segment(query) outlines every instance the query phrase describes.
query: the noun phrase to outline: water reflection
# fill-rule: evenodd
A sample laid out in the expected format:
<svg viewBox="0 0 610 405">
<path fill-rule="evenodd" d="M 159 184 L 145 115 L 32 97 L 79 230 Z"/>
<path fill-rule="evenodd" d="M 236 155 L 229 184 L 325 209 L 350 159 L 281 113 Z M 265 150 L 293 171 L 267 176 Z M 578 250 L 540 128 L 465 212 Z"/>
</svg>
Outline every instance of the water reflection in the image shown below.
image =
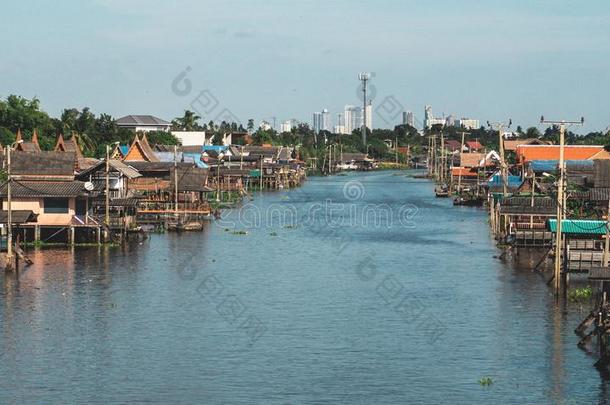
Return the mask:
<svg viewBox="0 0 610 405">
<path fill-rule="evenodd" d="M 592 367 L 594 360 L 579 350 L 573 330 L 583 316 L 576 306 L 558 307 L 542 276 L 527 269 L 539 259 L 525 251 L 500 258 L 490 235 L 484 210 L 452 207 L 449 200 L 435 199 L 431 183 L 387 172 L 310 179 L 301 190 L 265 194 L 253 202 L 260 211 L 290 203 L 299 215 L 330 198 L 361 211 L 366 205 L 385 203 L 392 209 L 411 203 L 419 209 L 412 227 L 379 227 L 343 221 L 350 211 L 336 212 L 329 223 L 320 214 L 313 225 L 290 227 L 276 219 L 264 225 L 229 228 L 212 222 L 202 233 L 154 235 L 144 243 L 110 248 L 65 249 L 29 252 L 35 264 L 18 274 L 2 277 L 0 304 L 1 323 L 0 402 L 92 402 L 323 403 L 444 403 L 449 398 L 456 403 L 606 403 L 609 381 Z M 233 318 L 242 313 L 262 320 L 268 332 L 252 346 Z M 220 297 L 236 297 L 242 306 L 219 307 L 220 302 L 205 299 L 200 293 L 202 282 L 213 275 L 223 289 Z M 410 322 L 386 295 L 394 292 L 417 303 L 421 317 Z M 346 200 L 342 187 L 352 179 L 365 185 L 361 200 Z M 368 259 L 380 277 L 365 281 L 356 270 Z M 435 341 L 428 334 L 430 322 L 442 323 L 446 331 Z M 489 387 L 481 387 L 477 381 L 487 375 L 495 382 Z M 380 285 L 391 276 L 392 282 L 380 296 Z"/>
</svg>

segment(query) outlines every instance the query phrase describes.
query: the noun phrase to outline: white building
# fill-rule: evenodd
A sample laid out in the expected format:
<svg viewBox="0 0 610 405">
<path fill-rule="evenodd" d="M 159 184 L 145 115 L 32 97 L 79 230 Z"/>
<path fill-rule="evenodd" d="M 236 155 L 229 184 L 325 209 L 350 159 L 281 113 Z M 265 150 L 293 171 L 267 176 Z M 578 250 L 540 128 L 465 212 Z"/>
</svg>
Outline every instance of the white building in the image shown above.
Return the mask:
<svg viewBox="0 0 610 405">
<path fill-rule="evenodd" d="M 467 129 L 476 129 L 480 128 L 480 121 L 476 119 L 462 118 L 460 119 L 456 119 L 454 125 L 457 127 L 461 127 Z"/>
<path fill-rule="evenodd" d="M 402 123 L 404 125 L 408 125 L 412 127 L 414 127 L 414 116 L 413 112 L 409 111 L 405 111 L 403 112 Z"/>
<path fill-rule="evenodd" d="M 295 128 L 299 125 L 297 120 L 293 118 L 285 121 L 280 124 L 280 132 L 291 132 L 293 128 Z"/>
<path fill-rule="evenodd" d="M 346 105 L 344 112 L 344 134 L 350 134 L 356 129 L 361 129 L 364 123 L 363 108 L 350 105 Z M 373 124 L 372 119 L 372 104 L 366 105 L 366 122 L 367 128 L 371 129 Z"/>
<path fill-rule="evenodd" d="M 116 120 L 117 127 L 131 130 L 135 132 L 166 131 L 169 131 L 172 123 L 150 115 L 127 115 Z"/>
<path fill-rule="evenodd" d="M 172 135 L 176 137 L 180 142 L 182 146 L 190 146 L 211 144 L 211 135 L 206 136 L 206 131 L 171 131 Z"/>
<path fill-rule="evenodd" d="M 444 125 L 447 123 L 446 122 L 445 118 L 435 118 L 432 113 L 432 109 L 431 106 L 425 106 L 424 123 L 424 125 L 425 129 L 429 129 L 434 125 Z"/>
</svg>

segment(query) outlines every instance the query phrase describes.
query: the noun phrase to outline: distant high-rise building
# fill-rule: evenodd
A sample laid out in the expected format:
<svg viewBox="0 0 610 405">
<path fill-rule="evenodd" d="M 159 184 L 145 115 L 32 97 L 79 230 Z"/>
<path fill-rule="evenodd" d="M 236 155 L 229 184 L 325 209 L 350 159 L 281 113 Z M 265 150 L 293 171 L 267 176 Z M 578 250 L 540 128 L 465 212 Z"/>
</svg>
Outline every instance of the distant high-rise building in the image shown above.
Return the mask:
<svg viewBox="0 0 610 405">
<path fill-rule="evenodd" d="M 280 124 L 280 132 L 291 132 L 292 129 L 297 127 L 298 123 L 296 119 L 290 119 L 285 121 Z"/>
<path fill-rule="evenodd" d="M 410 126 L 411 127 L 415 127 L 414 115 L 412 111 L 407 111 L 406 118 L 406 124 Z"/>
<path fill-rule="evenodd" d="M 361 129 L 363 125 L 364 118 L 363 111 L 363 107 L 358 107 L 351 105 L 346 105 L 344 111 L 344 121 L 343 125 L 344 129 L 344 133 L 350 134 L 356 129 Z M 367 128 L 371 129 L 373 124 L 372 115 L 372 105 L 370 102 L 366 107 L 366 120 Z"/>
<path fill-rule="evenodd" d="M 425 129 L 429 129 L 434 125 L 439 125 L 437 124 L 445 125 L 447 121 L 443 118 L 434 118 L 431 106 L 426 105 L 425 108 L 424 121 L 424 125 Z"/>
<path fill-rule="evenodd" d="M 321 131 L 330 131 L 330 114 L 327 109 L 323 109 L 321 112 L 317 112 L 313 113 L 313 129 L 317 134 Z"/>
</svg>

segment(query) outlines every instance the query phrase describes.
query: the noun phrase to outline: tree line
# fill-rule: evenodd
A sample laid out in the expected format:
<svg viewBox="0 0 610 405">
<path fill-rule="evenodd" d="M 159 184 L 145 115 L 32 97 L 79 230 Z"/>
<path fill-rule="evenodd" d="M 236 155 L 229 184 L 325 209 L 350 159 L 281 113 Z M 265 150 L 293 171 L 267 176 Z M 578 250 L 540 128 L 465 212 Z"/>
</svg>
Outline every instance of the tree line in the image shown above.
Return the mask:
<svg viewBox="0 0 610 405">
<path fill-rule="evenodd" d="M 423 153 L 428 141 L 426 135 L 443 133 L 446 139 L 460 140 L 463 129 L 452 127 L 435 126 L 424 131 L 424 136 L 415 128 L 408 125 L 399 125 L 391 129 L 373 129 L 367 131 L 367 145 L 362 145 L 360 129 L 354 130 L 352 134 L 337 134 L 327 131 L 316 133 L 307 123 L 300 123 L 287 132 L 278 132 L 272 128 L 255 127 L 253 119 L 248 119 L 246 129 L 239 123 L 223 121 L 219 123 L 212 121 L 201 123 L 202 118 L 192 111 L 186 110 L 182 116 L 174 118 L 171 122 L 171 131 L 205 131 L 212 134 L 213 144 L 220 144 L 225 133 L 248 132 L 253 142 L 258 145 L 266 144 L 288 146 L 297 146 L 302 158 L 321 158 L 329 145 L 338 146 L 343 152 L 364 152 L 377 159 L 394 159 L 395 151 L 389 146 L 396 144 L 400 147 L 410 146 L 413 155 Z M 0 144 L 5 145 L 14 143 L 16 131 L 20 130 L 26 140 L 30 139 L 35 129 L 38 133 L 39 143 L 43 150 L 52 150 L 60 133 L 66 138 L 74 136 L 86 156 L 102 157 L 105 152 L 105 145 L 117 142 L 128 145 L 133 139 L 134 133 L 127 129 L 118 127 L 115 118 L 108 114 L 102 113 L 97 115 L 88 108 L 65 108 L 58 118 L 51 116 L 41 109 L 40 102 L 37 98 L 29 99 L 15 95 L 10 95 L 4 99 L 0 99 Z M 605 144 L 610 151 L 610 132 L 592 132 L 585 135 L 578 135 L 568 130 L 566 137 L 566 144 Z M 519 125 L 514 132 L 518 138 L 537 138 L 558 143 L 559 131 L 558 127 L 550 127 L 541 133 L 535 126 L 523 130 Z M 489 149 L 498 149 L 498 132 L 485 127 L 476 129 L 468 130 L 467 140 L 477 140 Z M 170 132 L 158 131 L 146 133 L 150 144 L 162 144 L 171 145 L 180 143 Z M 238 142 L 244 142 L 242 137 Z"/>
</svg>

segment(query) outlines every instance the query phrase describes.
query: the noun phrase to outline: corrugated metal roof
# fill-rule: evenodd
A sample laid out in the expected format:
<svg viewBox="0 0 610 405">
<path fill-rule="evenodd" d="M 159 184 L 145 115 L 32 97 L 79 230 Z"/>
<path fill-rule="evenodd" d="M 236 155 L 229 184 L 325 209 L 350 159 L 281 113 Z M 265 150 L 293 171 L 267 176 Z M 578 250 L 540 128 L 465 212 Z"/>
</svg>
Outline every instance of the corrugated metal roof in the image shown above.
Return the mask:
<svg viewBox="0 0 610 405">
<path fill-rule="evenodd" d="M 185 153 L 187 152 L 183 153 L 183 161 L 186 163 L 192 163 L 196 165 L 196 166 L 200 168 L 205 169 L 209 168 L 209 166 L 201 160 L 201 153 Z"/>
<path fill-rule="evenodd" d="M 538 172 L 552 172 L 557 170 L 559 166 L 559 160 L 534 160 L 530 162 L 530 167 L 533 171 Z M 566 169 L 579 170 L 592 170 L 594 166 L 594 160 L 565 160 Z"/>
<path fill-rule="evenodd" d="M 559 160 L 560 146 L 556 145 L 519 145 L 516 150 L 517 160 L 521 163 L 534 160 Z M 566 145 L 564 148 L 564 160 L 583 160 L 591 158 L 594 155 L 603 150 L 603 146 L 593 145 Z"/>
<path fill-rule="evenodd" d="M 496 174 L 490 179 L 486 183 L 487 186 L 492 187 L 503 187 L 504 183 L 501 174 Z M 514 188 L 518 188 L 523 182 L 520 176 L 508 175 L 507 178 L 507 183 L 508 187 Z"/>
<path fill-rule="evenodd" d="M 562 221 L 562 233 L 569 234 L 603 235 L 606 233 L 606 221 L 596 220 L 587 220 L 567 219 Z M 548 229 L 552 232 L 556 232 L 557 226 L 557 219 L 549 219 L 547 223 Z"/>
<path fill-rule="evenodd" d="M 37 217 L 31 210 L 11 210 L 11 223 L 18 224 L 28 222 L 34 222 Z M 8 211 L 4 210 L 0 210 L 0 223 L 4 223 L 4 224 L 8 222 Z"/>
</svg>

